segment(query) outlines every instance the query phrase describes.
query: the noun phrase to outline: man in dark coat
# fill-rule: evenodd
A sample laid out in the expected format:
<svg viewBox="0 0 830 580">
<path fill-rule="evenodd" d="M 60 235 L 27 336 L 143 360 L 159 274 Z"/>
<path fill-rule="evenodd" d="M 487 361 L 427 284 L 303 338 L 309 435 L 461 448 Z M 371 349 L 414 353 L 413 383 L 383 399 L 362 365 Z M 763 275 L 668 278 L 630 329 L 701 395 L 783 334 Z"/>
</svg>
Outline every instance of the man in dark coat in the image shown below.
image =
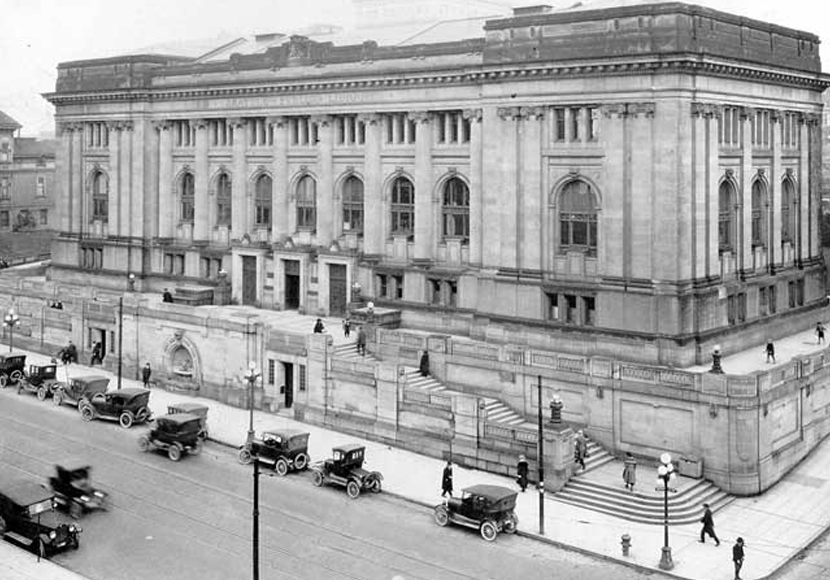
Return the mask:
<svg viewBox="0 0 830 580">
<path fill-rule="evenodd" d="M 522 492 L 525 492 L 528 484 L 529 467 L 525 455 L 520 455 L 517 466 L 517 482 L 520 487 Z"/>
<path fill-rule="evenodd" d="M 442 492 L 441 496 L 444 497 L 448 494 L 452 497 L 453 489 L 453 474 L 452 463 L 448 460 L 446 465 L 443 471 L 442 478 Z"/>
<path fill-rule="evenodd" d="M 167 288 L 165 288 L 162 295 L 162 299 L 164 303 L 173 303 L 173 297 L 172 295 Z"/>
<path fill-rule="evenodd" d="M 712 512 L 708 503 L 703 503 L 704 513 L 700 521 L 703 525 L 703 526 L 700 532 L 700 542 L 705 544 L 705 535 L 708 535 L 715 540 L 717 547 L 721 544 L 715 532 Z"/>
<path fill-rule="evenodd" d="M 356 346 L 357 344 L 357 351 L 359 355 L 365 356 L 366 348 L 366 335 L 364 330 L 362 326 L 358 330 L 357 341 Z"/>
<path fill-rule="evenodd" d="M 142 381 L 145 388 L 149 388 L 151 375 L 152 374 L 151 367 L 148 361 L 142 369 Z"/>
<path fill-rule="evenodd" d="M 323 323 L 321 319 L 319 318 L 318 318 L 313 328 L 313 333 L 323 333 L 325 328 Z"/>
<path fill-rule="evenodd" d="M 738 537 L 735 544 L 733 546 L 733 560 L 735 572 L 735 580 L 741 580 L 739 574 L 743 564 L 744 560 L 744 541 L 742 537 Z"/>
<path fill-rule="evenodd" d="M 428 351 L 425 350 L 422 355 L 420 359 L 419 368 L 421 376 L 425 377 L 429 375 L 429 358 Z"/>
</svg>

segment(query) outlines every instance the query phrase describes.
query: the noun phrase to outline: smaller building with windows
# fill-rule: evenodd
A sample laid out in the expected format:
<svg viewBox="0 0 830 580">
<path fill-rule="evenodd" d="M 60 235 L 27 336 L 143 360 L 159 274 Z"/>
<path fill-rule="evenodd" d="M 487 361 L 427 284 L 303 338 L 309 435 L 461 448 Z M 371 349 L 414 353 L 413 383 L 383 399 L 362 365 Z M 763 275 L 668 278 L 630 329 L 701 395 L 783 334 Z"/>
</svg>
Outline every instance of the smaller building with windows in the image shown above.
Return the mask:
<svg viewBox="0 0 830 580">
<path fill-rule="evenodd" d="M 17 136 L 22 126 L 0 110 L 0 231 L 18 231 L 55 229 L 53 210 L 55 193 L 55 157 L 57 142 L 52 140 L 42 140 Z"/>
</svg>

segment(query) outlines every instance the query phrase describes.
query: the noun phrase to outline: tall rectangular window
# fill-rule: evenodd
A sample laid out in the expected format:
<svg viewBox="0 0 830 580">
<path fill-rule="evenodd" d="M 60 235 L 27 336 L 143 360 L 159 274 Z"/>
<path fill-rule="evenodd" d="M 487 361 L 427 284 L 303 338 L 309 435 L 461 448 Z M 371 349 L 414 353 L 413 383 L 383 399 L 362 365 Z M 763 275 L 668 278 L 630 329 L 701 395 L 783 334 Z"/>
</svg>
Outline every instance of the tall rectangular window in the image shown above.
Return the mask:
<svg viewBox="0 0 830 580">
<path fill-rule="evenodd" d="M 38 197 L 42 197 L 46 195 L 45 188 L 45 176 L 38 176 L 36 183 L 36 194 Z"/>
<path fill-rule="evenodd" d="M 794 308 L 796 304 L 796 286 L 795 281 L 788 281 L 788 304 L 789 308 Z"/>
<path fill-rule="evenodd" d="M 403 299 L 404 293 L 404 279 L 403 275 L 397 275 L 393 277 L 395 289 L 395 298 L 400 300 Z"/>
<path fill-rule="evenodd" d="M 379 296 L 384 298 L 388 298 L 388 279 L 387 275 L 383 274 L 378 274 L 376 278 L 377 282 L 377 291 Z"/>
<path fill-rule="evenodd" d="M 583 297 L 583 324 L 586 326 L 594 326 L 595 322 L 595 297 Z"/>
<path fill-rule="evenodd" d="M 573 295 L 565 295 L 565 322 L 573 324 L 577 321 L 577 296 Z"/>
<path fill-rule="evenodd" d="M 777 295 L 775 286 L 770 286 L 767 290 L 769 314 L 775 314 L 777 309 Z"/>
<path fill-rule="evenodd" d="M 566 137 L 565 118 L 565 108 L 554 108 L 555 140 L 558 141 L 565 141 Z"/>
<path fill-rule="evenodd" d="M 547 311 L 548 317 L 547 315 L 548 320 L 557 321 L 559 317 L 558 294 L 554 293 L 548 293 L 547 296 L 548 306 Z"/>
<path fill-rule="evenodd" d="M 275 361 L 272 359 L 268 359 L 267 376 L 267 385 L 275 385 Z"/>
<path fill-rule="evenodd" d="M 39 211 L 39 221 L 40 225 L 48 225 L 48 210 L 46 209 L 42 209 L 40 210 Z"/>
<path fill-rule="evenodd" d="M 307 386 L 306 365 L 299 365 L 299 376 L 298 380 L 299 386 L 299 391 L 302 392 L 306 391 Z"/>
</svg>

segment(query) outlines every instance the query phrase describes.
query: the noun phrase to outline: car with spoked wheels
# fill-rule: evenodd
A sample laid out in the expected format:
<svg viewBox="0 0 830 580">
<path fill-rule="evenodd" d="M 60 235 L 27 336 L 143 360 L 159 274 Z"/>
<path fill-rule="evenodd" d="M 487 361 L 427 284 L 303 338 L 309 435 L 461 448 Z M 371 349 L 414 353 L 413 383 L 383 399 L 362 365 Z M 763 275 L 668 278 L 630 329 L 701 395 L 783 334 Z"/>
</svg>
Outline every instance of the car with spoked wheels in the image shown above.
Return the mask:
<svg viewBox="0 0 830 580">
<path fill-rule="evenodd" d="M 150 420 L 152 415 L 148 406 L 150 394 L 150 390 L 136 387 L 97 393 L 87 400 L 83 401 L 80 407 L 81 418 L 85 421 L 96 419 L 116 420 L 123 428 L 128 429 L 134 425 L 144 423 Z"/>
<path fill-rule="evenodd" d="M 110 381 L 108 377 L 97 375 L 87 375 L 69 378 L 66 382 L 58 383 L 53 387 L 53 402 L 57 407 L 66 404 L 75 406 L 80 410 L 84 404 L 90 400 L 95 394 L 106 392 Z"/>
<path fill-rule="evenodd" d="M 53 360 L 52 364 L 42 365 L 35 365 L 31 364 L 17 383 L 17 391 L 19 395 L 25 391 L 35 394 L 39 400 L 43 401 L 48 397 L 52 396 L 54 390 L 59 383 L 57 376 L 57 365 Z"/>
<path fill-rule="evenodd" d="M 189 402 L 179 402 L 181 403 L 169 404 L 168 407 L 168 414 L 186 413 L 200 417 L 200 429 L 199 436 L 202 441 L 206 440 L 209 436 L 209 432 L 207 424 L 207 419 L 209 408 L 207 405 Z"/>
<path fill-rule="evenodd" d="M 91 467 L 83 462 L 66 460 L 60 465 L 56 465 L 56 474 L 48 479 L 55 496 L 56 507 L 65 509 L 76 519 L 88 512 L 107 509 L 108 494 L 103 491 L 92 486 L 90 480 Z"/>
<path fill-rule="evenodd" d="M 362 491 L 381 492 L 383 475 L 376 471 L 369 471 L 363 468 L 365 452 L 365 446 L 356 444 L 349 444 L 332 448 L 332 458 L 311 465 L 312 475 L 312 483 L 316 486 L 321 486 L 325 483 L 338 485 L 346 488 L 347 495 L 352 499 L 356 499 Z"/>
<path fill-rule="evenodd" d="M 26 354 L 19 352 L 9 352 L 0 354 L 0 388 L 16 385 L 23 376 L 26 362 Z"/>
<path fill-rule="evenodd" d="M 7 470 L 0 470 L 0 537 L 28 549 L 42 557 L 47 557 L 65 549 L 78 549 L 81 527 L 73 523 L 62 522 L 54 510 L 54 494 L 38 482 L 27 478 L 20 478 L 10 475 Z"/>
<path fill-rule="evenodd" d="M 184 454 L 197 455 L 202 452 L 201 423 L 199 416 L 186 413 L 175 413 L 161 416 L 156 418 L 150 431 L 140 437 L 138 443 L 141 450 L 145 452 L 155 449 L 165 450 L 170 461 L 179 461 Z"/>
<path fill-rule="evenodd" d="M 290 471 L 301 471 L 307 468 L 309 463 L 308 446 L 309 433 L 300 430 L 288 429 L 264 431 L 250 442 L 240 447 L 238 454 L 239 463 L 248 465 L 255 457 L 260 464 L 271 465 L 279 476 L 284 476 Z"/>
<path fill-rule="evenodd" d="M 453 523 L 478 530 L 482 538 L 487 541 L 494 541 L 500 532 L 511 534 L 516 532 L 518 524 L 518 518 L 515 513 L 515 508 L 517 492 L 508 488 L 492 485 L 475 485 L 470 487 L 463 489 L 461 497 L 451 497 L 434 508 L 434 518 L 437 524 L 443 527 Z"/>
</svg>

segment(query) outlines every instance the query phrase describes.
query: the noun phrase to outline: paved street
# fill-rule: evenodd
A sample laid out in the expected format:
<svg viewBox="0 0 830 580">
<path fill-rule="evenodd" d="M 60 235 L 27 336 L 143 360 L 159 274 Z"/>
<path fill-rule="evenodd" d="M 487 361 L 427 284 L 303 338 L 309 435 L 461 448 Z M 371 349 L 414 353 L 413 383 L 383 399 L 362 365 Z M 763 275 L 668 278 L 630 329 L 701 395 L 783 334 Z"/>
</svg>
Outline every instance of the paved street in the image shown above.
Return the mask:
<svg viewBox="0 0 830 580">
<path fill-rule="evenodd" d="M 0 462 L 6 467 L 46 479 L 55 463 L 67 456 L 81 457 L 94 465 L 94 483 L 112 493 L 112 507 L 108 513 L 96 513 L 85 516 L 80 550 L 56 556 L 55 561 L 94 580 L 177 578 L 181 580 L 247 578 L 250 573 L 250 469 L 238 465 L 232 450 L 210 443 L 202 456 L 186 458 L 174 465 L 162 454 L 140 454 L 135 443 L 142 428 L 125 431 L 112 422 L 83 423 L 71 407 L 58 408 L 7 389 L 0 393 Z M 281 479 L 264 476 L 261 482 L 261 545 L 262 578 L 353 579 L 501 579 L 510 577 L 583 579 L 615 577 L 623 580 L 642 577 L 637 571 L 518 537 L 501 537 L 493 544 L 484 544 L 476 533 L 461 528 L 437 529 L 428 510 L 382 494 L 351 501 L 340 488 L 313 488 L 306 473 Z"/>
</svg>

